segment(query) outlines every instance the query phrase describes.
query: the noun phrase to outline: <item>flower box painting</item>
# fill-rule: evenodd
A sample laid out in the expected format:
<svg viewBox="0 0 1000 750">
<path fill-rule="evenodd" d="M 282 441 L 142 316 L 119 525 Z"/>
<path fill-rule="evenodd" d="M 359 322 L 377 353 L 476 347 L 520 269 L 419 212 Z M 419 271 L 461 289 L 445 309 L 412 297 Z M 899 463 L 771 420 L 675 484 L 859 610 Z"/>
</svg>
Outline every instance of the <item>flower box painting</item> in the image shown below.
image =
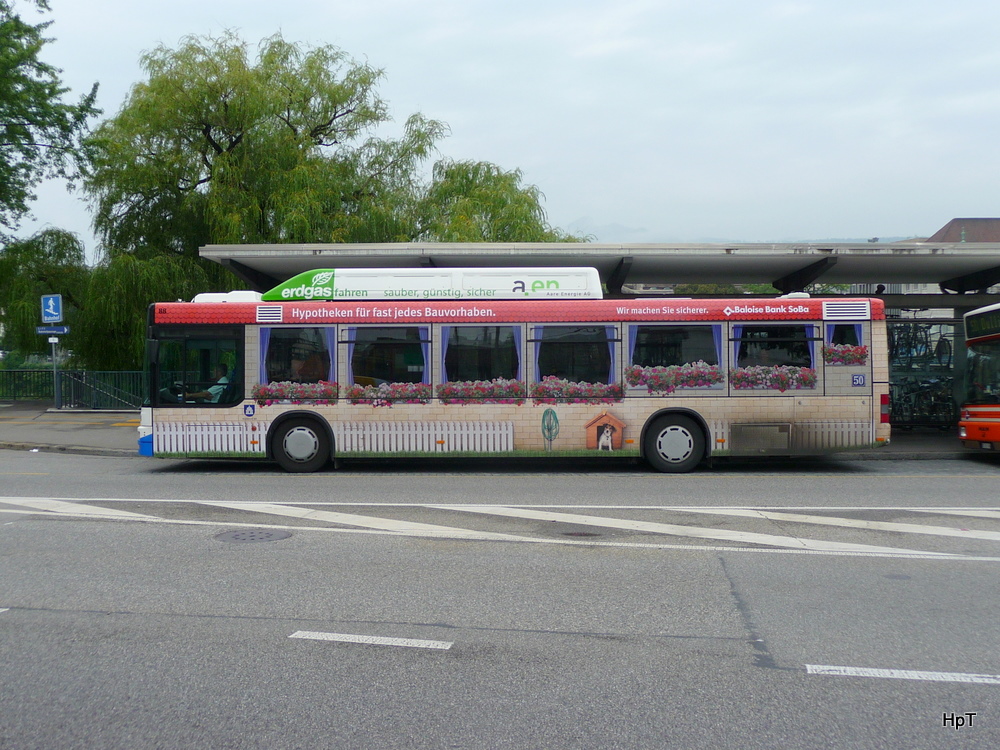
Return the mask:
<svg viewBox="0 0 1000 750">
<path fill-rule="evenodd" d="M 824 364 L 838 366 L 866 365 L 868 360 L 868 347 L 848 344 L 826 344 L 822 351 Z"/>
<path fill-rule="evenodd" d="M 724 383 L 724 376 L 720 365 L 711 365 L 703 361 L 680 365 L 660 366 L 646 366 L 632 365 L 626 368 L 625 375 L 626 383 L 631 387 L 646 387 L 649 393 L 658 395 L 669 394 L 678 389 L 688 389 L 721 388 Z"/>
<path fill-rule="evenodd" d="M 394 382 L 375 385 L 355 384 L 347 387 L 344 395 L 351 404 L 369 404 L 374 407 L 392 407 L 394 403 L 419 404 L 429 403 L 433 395 L 432 386 L 428 383 L 416 383 Z"/>
<path fill-rule="evenodd" d="M 487 381 L 448 381 L 437 386 L 437 396 L 441 403 L 462 405 L 491 403 L 492 404 L 523 404 L 527 395 L 527 388 L 525 382 L 514 379 L 497 378 Z"/>
<path fill-rule="evenodd" d="M 778 366 L 754 366 L 731 369 L 729 373 L 730 383 L 733 389 L 740 390 L 776 390 L 780 392 L 791 390 L 814 389 L 817 384 L 817 374 L 815 368 L 782 365 Z"/>
<path fill-rule="evenodd" d="M 303 383 L 287 381 L 274 382 L 265 384 L 256 384 L 251 391 L 251 397 L 261 406 L 267 406 L 275 403 L 308 404 L 320 405 L 336 403 L 339 397 L 339 385 L 335 382 L 320 381 L 315 383 Z"/>
<path fill-rule="evenodd" d="M 617 402 L 622 401 L 624 397 L 624 386 L 620 383 L 595 383 L 570 381 L 553 376 L 545 376 L 540 382 L 532 384 L 530 394 L 535 404 L 580 403 L 593 404 Z"/>
</svg>

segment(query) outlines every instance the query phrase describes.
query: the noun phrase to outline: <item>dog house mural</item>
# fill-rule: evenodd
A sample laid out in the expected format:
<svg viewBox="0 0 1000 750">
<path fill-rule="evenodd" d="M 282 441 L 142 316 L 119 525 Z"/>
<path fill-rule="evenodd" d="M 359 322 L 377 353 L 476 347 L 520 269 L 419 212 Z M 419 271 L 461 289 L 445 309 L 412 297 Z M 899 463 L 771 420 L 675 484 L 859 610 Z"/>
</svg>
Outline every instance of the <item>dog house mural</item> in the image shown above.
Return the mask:
<svg viewBox="0 0 1000 750">
<path fill-rule="evenodd" d="M 586 447 L 592 450 L 615 451 L 622 448 L 626 423 L 605 411 L 588 422 L 584 425 L 586 432 Z"/>
</svg>

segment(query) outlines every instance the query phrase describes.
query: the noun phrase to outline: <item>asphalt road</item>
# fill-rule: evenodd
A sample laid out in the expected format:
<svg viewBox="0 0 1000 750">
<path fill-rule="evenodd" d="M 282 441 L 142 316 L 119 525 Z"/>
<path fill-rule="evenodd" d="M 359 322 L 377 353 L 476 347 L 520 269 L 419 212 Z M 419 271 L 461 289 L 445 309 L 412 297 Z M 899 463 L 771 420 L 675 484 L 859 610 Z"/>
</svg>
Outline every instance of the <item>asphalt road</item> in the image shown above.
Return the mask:
<svg viewBox="0 0 1000 750">
<path fill-rule="evenodd" d="M 878 748 L 996 747 L 1000 742 L 1000 630 L 997 620 L 1000 512 L 995 489 L 1000 466 L 981 460 L 758 462 L 677 477 L 657 475 L 637 466 L 422 464 L 356 464 L 341 472 L 287 476 L 272 466 L 234 462 L 173 462 L 0 450 L 0 747 L 555 748 L 847 747 Z"/>
</svg>

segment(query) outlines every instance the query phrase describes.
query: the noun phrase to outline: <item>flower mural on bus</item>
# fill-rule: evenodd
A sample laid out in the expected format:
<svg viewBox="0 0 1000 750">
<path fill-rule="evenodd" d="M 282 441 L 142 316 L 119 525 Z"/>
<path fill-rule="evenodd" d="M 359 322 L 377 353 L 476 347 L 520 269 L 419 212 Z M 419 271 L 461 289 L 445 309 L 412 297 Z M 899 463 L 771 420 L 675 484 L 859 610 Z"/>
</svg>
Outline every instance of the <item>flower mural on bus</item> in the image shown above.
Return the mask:
<svg viewBox="0 0 1000 750">
<path fill-rule="evenodd" d="M 748 389 L 777 390 L 781 392 L 789 390 L 814 389 L 817 384 L 817 374 L 815 368 L 783 365 L 773 366 L 757 365 L 753 366 L 734 368 L 729 371 L 730 384 L 735 389 L 739 390 Z"/>
<path fill-rule="evenodd" d="M 868 347 L 862 345 L 840 344 L 831 344 L 829 343 L 823 346 L 822 352 L 824 363 L 828 365 L 863 365 L 867 364 L 868 358 Z"/>
<path fill-rule="evenodd" d="M 255 385 L 252 390 L 251 397 L 259 406 L 266 406 L 278 403 L 307 404 L 331 404 L 336 403 L 339 397 L 339 386 L 337 382 L 321 381 L 314 383 L 307 383 L 284 381 Z"/>
<path fill-rule="evenodd" d="M 624 397 L 624 386 L 620 383 L 598 383 L 570 381 L 553 376 L 544 376 L 540 382 L 531 385 L 530 394 L 535 404 L 580 403 L 592 404 L 607 403 L 622 401 Z"/>
<path fill-rule="evenodd" d="M 491 380 L 459 381 L 451 381 L 443 383 L 437 386 L 437 397 L 443 404 L 457 404 L 461 405 L 472 404 L 523 404 L 527 395 L 526 385 L 523 381 L 498 377 Z"/>
<path fill-rule="evenodd" d="M 669 394 L 679 388 L 704 388 L 720 385 L 725 381 L 721 366 L 714 364 L 708 364 L 704 360 L 681 365 L 651 366 L 629 365 L 625 371 L 625 382 L 632 387 L 645 386 L 650 394 Z"/>
<path fill-rule="evenodd" d="M 433 396 L 432 386 L 428 383 L 391 382 L 374 385 L 367 385 L 355 384 L 347 387 L 343 396 L 352 404 L 369 404 L 374 407 L 392 407 L 394 403 L 415 404 L 428 404 Z"/>
</svg>

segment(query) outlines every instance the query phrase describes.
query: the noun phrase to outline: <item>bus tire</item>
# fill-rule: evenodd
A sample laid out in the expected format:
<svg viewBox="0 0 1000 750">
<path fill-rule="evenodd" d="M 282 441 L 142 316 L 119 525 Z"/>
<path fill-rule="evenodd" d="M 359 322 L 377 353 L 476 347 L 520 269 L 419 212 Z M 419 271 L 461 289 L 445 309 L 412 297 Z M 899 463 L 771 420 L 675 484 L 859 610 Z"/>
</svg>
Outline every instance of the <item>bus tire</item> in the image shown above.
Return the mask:
<svg viewBox="0 0 1000 750">
<path fill-rule="evenodd" d="M 294 418 L 281 423 L 274 431 L 271 437 L 271 452 L 276 462 L 287 472 L 313 472 L 319 470 L 329 462 L 331 454 L 330 441 L 326 431 L 316 420 L 307 418 Z"/>
<path fill-rule="evenodd" d="M 691 471 L 698 465 L 704 456 L 705 448 L 705 435 L 701 428 L 690 418 L 679 415 L 669 415 L 656 419 L 647 430 L 644 439 L 644 454 L 646 459 L 654 469 L 662 472 L 679 473 Z"/>
</svg>

